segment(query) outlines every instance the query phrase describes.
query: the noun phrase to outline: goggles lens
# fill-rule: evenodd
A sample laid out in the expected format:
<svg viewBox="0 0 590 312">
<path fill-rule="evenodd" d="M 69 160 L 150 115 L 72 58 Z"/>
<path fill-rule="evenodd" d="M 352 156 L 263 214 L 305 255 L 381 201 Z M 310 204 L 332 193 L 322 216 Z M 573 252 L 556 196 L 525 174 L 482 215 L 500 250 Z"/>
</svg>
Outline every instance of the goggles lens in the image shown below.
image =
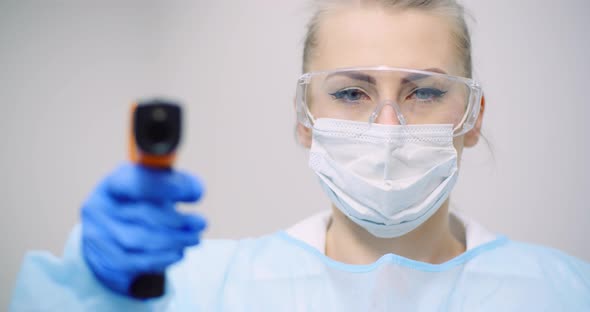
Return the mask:
<svg viewBox="0 0 590 312">
<path fill-rule="evenodd" d="M 475 109 L 479 110 L 479 105 L 473 105 L 481 99 L 481 92 L 476 83 L 469 79 L 431 72 L 405 69 L 387 68 L 357 68 L 304 74 L 299 81 L 298 95 L 299 107 L 305 114 L 300 114 L 300 118 L 308 118 L 311 124 L 318 118 L 329 118 L 372 123 L 392 117 L 400 124 L 452 124 L 456 134 L 470 129 L 463 129 L 466 121 L 470 123 Z"/>
</svg>

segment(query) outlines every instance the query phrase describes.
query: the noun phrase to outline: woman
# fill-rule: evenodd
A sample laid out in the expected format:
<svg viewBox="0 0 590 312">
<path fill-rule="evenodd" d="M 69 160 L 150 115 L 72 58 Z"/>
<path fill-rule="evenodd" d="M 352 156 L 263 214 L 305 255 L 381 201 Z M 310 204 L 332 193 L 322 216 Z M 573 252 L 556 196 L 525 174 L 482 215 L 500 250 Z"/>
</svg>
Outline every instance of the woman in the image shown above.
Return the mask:
<svg viewBox="0 0 590 312">
<path fill-rule="evenodd" d="M 452 0 L 321 1 L 309 26 L 305 44 L 302 76 L 297 83 L 297 131 L 300 142 L 310 150 L 310 165 L 333 204 L 331 211 L 309 218 L 284 231 L 260 238 L 235 241 L 206 241 L 199 245 L 198 235 L 206 224 L 201 217 L 178 214 L 173 207 L 176 201 L 198 201 L 202 185 L 192 176 L 178 172 L 161 172 L 128 165 L 122 166 L 99 185 L 82 209 L 82 225 L 70 237 L 63 261 L 32 253 L 23 264 L 11 309 L 99 310 L 104 311 L 134 309 L 157 310 L 289 311 L 294 310 L 341 311 L 453 311 L 590 310 L 590 265 L 551 249 L 515 242 L 489 232 L 469 218 L 449 211 L 449 194 L 456 180 L 462 149 L 477 144 L 485 106 L 480 86 L 472 80 L 470 41 L 461 6 Z M 149 300 L 138 299 L 137 278 L 166 270 L 166 294 Z"/>
</svg>

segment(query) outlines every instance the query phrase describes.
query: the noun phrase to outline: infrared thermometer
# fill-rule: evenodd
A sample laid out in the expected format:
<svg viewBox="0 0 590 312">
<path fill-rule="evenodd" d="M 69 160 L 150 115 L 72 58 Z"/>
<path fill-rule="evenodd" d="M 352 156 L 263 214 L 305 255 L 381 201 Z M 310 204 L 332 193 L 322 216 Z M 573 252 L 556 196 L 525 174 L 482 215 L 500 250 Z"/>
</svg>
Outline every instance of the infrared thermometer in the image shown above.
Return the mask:
<svg viewBox="0 0 590 312">
<path fill-rule="evenodd" d="M 131 121 L 131 132 L 129 144 L 129 157 L 132 162 L 149 167 L 164 170 L 170 170 L 174 164 L 177 148 L 181 140 L 182 110 L 180 105 L 172 101 L 157 99 L 151 99 L 138 102 L 132 106 Z M 133 281 L 130 287 L 130 293 L 134 298 L 145 299 L 163 296 L 165 289 L 165 272 L 146 272 L 137 276 Z"/>
</svg>

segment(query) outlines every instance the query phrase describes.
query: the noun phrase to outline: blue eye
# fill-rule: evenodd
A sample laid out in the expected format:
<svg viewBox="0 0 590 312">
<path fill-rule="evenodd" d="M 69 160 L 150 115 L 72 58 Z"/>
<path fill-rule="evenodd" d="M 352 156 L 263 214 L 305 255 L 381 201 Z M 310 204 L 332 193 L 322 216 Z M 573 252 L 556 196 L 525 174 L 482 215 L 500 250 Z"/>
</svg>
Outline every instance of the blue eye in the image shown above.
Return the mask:
<svg viewBox="0 0 590 312">
<path fill-rule="evenodd" d="M 438 89 L 432 88 L 419 88 L 421 89 L 417 89 L 412 93 L 411 97 L 413 96 L 417 99 L 421 101 L 427 101 L 439 99 L 447 93 L 446 91 L 442 91 Z"/>
<path fill-rule="evenodd" d="M 355 102 L 364 99 L 368 98 L 368 97 L 362 90 L 355 88 L 348 88 L 350 89 L 346 89 L 335 92 L 330 94 L 334 99 L 339 100 L 343 100 L 347 102 Z"/>
</svg>

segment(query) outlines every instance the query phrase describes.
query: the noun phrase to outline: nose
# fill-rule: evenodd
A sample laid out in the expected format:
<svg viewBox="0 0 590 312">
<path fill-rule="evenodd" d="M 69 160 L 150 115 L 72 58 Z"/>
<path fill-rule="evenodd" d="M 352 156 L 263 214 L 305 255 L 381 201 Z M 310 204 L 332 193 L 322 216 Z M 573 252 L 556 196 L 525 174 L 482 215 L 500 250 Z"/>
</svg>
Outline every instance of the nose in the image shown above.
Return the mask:
<svg viewBox="0 0 590 312">
<path fill-rule="evenodd" d="M 397 114 L 395 109 L 392 104 L 386 104 L 381 107 L 381 109 L 377 112 L 378 114 L 374 121 L 375 123 L 387 125 L 400 125 L 400 121 Z"/>
</svg>

